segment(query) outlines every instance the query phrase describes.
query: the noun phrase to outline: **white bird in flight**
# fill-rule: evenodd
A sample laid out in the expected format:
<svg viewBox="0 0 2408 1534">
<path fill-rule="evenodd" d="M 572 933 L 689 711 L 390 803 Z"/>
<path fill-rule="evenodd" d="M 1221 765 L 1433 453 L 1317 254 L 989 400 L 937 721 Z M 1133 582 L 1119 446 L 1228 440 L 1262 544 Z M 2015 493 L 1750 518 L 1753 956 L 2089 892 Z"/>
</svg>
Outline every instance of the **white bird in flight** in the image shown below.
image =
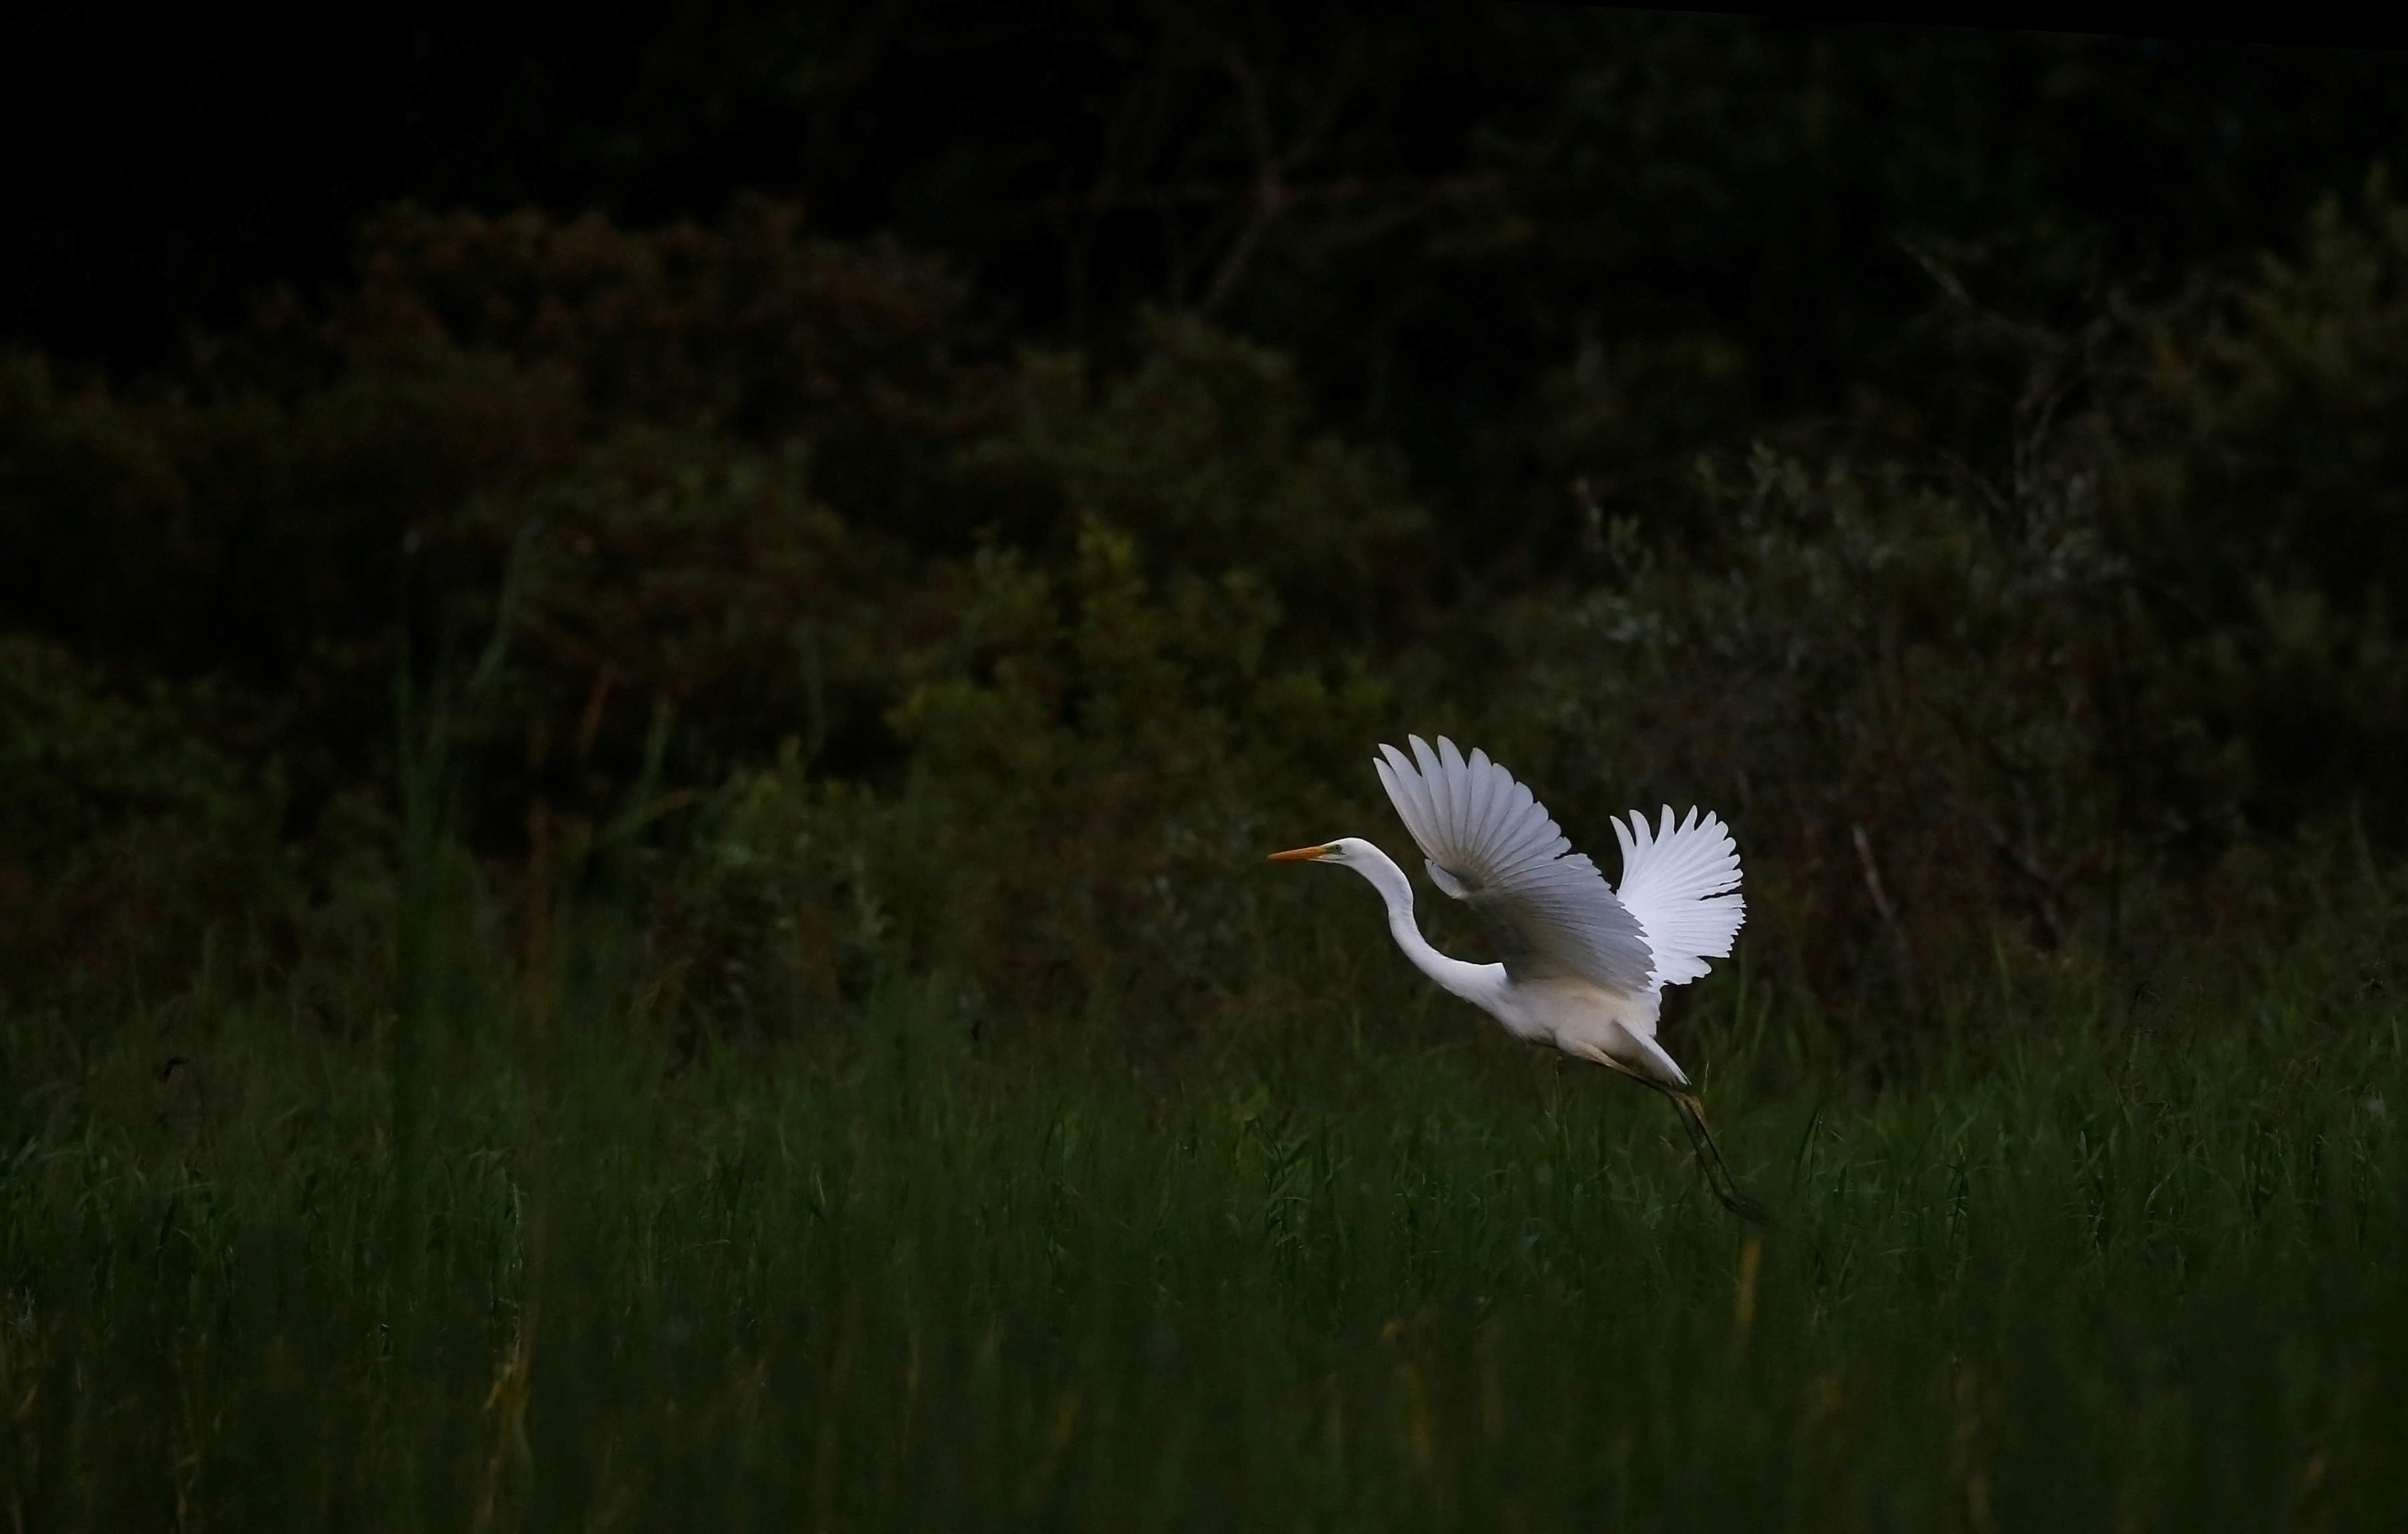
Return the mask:
<svg viewBox="0 0 2408 1534">
<path fill-rule="evenodd" d="M 1438 887 L 1481 914 L 1504 961 L 1483 965 L 1452 958 L 1430 946 L 1417 925 L 1409 877 L 1378 846 L 1354 837 L 1271 854 L 1271 860 L 1331 863 L 1356 869 L 1381 892 L 1394 938 L 1411 961 L 1443 988 L 1492 1015 L 1512 1034 L 1619 1071 L 1667 1096 L 1680 1114 L 1711 1189 L 1725 1205 L 1750 1220 L 1764 1221 L 1764 1211 L 1737 1188 L 1715 1145 L 1685 1073 L 1656 1038 L 1663 987 L 1705 976 L 1708 959 L 1727 956 L 1745 913 L 1734 841 L 1717 817 L 1695 810 L 1676 824 L 1669 805 L 1653 831 L 1641 811 L 1612 823 L 1624 856 L 1622 884 L 1612 888 L 1587 854 L 1577 853 L 1530 790 L 1476 748 L 1468 759 L 1443 736 L 1434 749 L 1414 735 L 1411 755 L 1383 743 L 1373 766 Z"/>
</svg>

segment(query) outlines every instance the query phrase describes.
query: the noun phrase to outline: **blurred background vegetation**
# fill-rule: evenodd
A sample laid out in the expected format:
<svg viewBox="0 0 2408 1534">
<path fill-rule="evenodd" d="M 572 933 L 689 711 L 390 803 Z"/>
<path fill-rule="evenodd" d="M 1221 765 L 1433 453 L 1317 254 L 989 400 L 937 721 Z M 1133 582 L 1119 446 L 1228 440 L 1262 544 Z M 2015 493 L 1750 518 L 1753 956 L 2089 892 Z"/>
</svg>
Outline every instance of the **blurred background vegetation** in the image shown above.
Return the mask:
<svg viewBox="0 0 2408 1534">
<path fill-rule="evenodd" d="M 668 1041 L 805 1037 L 898 976 L 949 986 L 983 1039 L 1030 1038 L 1102 1018 L 1140 1054 L 1202 1044 L 1327 984 L 1336 891 L 1261 873 L 1262 851 L 1344 831 L 1397 839 L 1364 763 L 1372 740 L 1444 730 L 1488 745 L 1593 846 L 1610 811 L 1698 799 L 1732 821 L 1750 871 L 1754 973 L 1796 1000 L 1816 1057 L 1875 1082 L 1929 1056 L 1952 974 L 2005 968 L 2073 979 L 2137 1008 L 2167 963 L 2287 920 L 2264 870 L 2296 846 L 2386 865 L 2408 833 L 2395 793 L 2408 667 L 2387 598 L 2407 569 L 2408 215 L 2385 179 L 2403 139 L 2397 55 L 1504 6 L 1393 9 L 699 6 L 621 30 L 417 21 L 344 70 L 291 79 L 241 30 L 191 36 L 111 77 L 144 128 L 102 192 L 64 154 L 28 182 L 0 323 L 0 990 L 12 1010 L 64 1016 L 203 970 L 346 1014 L 312 989 L 390 986 L 408 753 L 448 763 L 474 896 L 534 1017 L 549 1007 L 564 911 L 623 911 L 626 986 Z"/>
<path fill-rule="evenodd" d="M 2408 653 L 2388 609 L 2408 571 L 2407 55 L 1540 7 L 886 4 L 694 4 L 623 20 L 423 10 L 295 38 L 280 20 L 37 18 L 0 55 L 13 170 L 0 265 L 0 1519 L 16 1527 L 988 1527 L 2389 1528 L 2408 1496 L 2408 1080 L 2396 955 L 2408 909 Z M 1352 880 L 1263 866 L 1267 851 L 1353 832 L 1404 849 L 1368 766 L 1373 741 L 1443 731 L 1509 762 L 1589 849 L 1615 811 L 1701 802 L 1737 832 L 1752 915 L 1730 963 L 1671 999 L 1666 1037 L 1700 1080 L 1735 1169 L 1785 1222 L 1757 1238 L 1708 1204 L 1661 1104 L 1556 1054 L 1516 1048 L 1401 962 Z M 1422 910 L 1441 948 L 1481 952 L 1460 908 Z"/>
</svg>

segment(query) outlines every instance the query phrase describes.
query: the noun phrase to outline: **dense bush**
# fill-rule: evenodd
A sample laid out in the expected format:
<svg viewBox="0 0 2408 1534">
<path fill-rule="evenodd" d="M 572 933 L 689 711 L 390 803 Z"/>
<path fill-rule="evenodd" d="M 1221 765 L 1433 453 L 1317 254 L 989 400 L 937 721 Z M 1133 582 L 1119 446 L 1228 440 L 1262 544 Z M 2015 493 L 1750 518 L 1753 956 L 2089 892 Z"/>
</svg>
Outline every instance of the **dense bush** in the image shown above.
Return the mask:
<svg viewBox="0 0 2408 1534">
<path fill-rule="evenodd" d="M 1361 763 L 1372 740 L 1444 729 L 1489 743 L 1591 844 L 1612 811 L 1697 796 L 1732 817 L 1752 873 L 1752 953 L 1821 1010 L 1890 1018 L 1857 1036 L 1885 1060 L 1969 962 L 2130 975 L 2210 919 L 2188 889 L 2237 846 L 2341 823 L 2386 850 L 2404 829 L 2381 787 L 2401 744 L 2403 672 L 2386 602 L 2401 555 L 2384 509 L 2396 499 L 2408 221 L 2378 181 L 2247 283 L 2146 315 L 2113 305 L 2071 337 L 1987 315 L 1944 270 L 1930 336 L 1973 337 L 1946 365 L 1996 372 L 2000 334 L 2029 386 L 1995 419 L 1994 474 L 1940 451 L 1943 414 L 1770 430 L 1754 452 L 1609 465 L 1600 452 L 1653 451 L 1612 423 L 1662 359 L 1601 352 L 1555 388 L 1559 466 L 1590 472 L 1579 557 L 1462 579 L 1393 456 L 1322 430 L 1288 361 L 1185 313 L 1151 314 L 1117 363 L 995 344 L 939 265 L 892 249 L 805 239 L 791 208 L 749 202 L 715 230 L 397 212 L 369 228 L 360 287 L 330 306 L 275 305 L 185 392 L 124 396 L 62 384 L 34 357 L 0 369 L 0 566 L 24 637 L 9 640 L 7 872 L 14 989 L 49 985 L 95 867 L 130 867 L 217 918 L 324 897 L 314 849 L 359 845 L 393 762 L 394 680 L 450 696 L 464 824 L 495 899 L 541 907 L 618 867 L 643 922 L 646 1004 L 680 1025 L 792 1032 L 895 976 L 943 975 L 1003 1026 L 1137 1007 L 1180 1037 L 1279 993 L 1328 957 L 1303 912 L 1329 901 L 1254 867 L 1268 847 L 1348 831 L 1398 840 Z M 107 899 L 171 951 L 206 922 L 146 917 L 130 882 Z M 1662 487 L 1639 515 L 1594 490 L 1611 473 Z"/>
<path fill-rule="evenodd" d="M 203 701 L 154 682 L 131 696 L 118 695 L 93 668 L 50 641 L 18 634 L 0 638 L 0 847 L 7 851 L 0 870 L 0 985 L 14 991 L 31 976 L 72 985 L 116 968 L 187 965 L 208 926 L 228 912 L 287 896 L 294 862 L 278 839 L 280 785 L 273 769 L 255 772 L 194 731 L 193 714 Z M 232 950 L 244 935 L 222 933 Z"/>
<path fill-rule="evenodd" d="M 2322 204 L 2293 259 L 2266 258 L 2257 280 L 2195 335 L 2160 337 L 2152 404 L 2161 413 L 2161 433 L 2134 452 L 2123 471 L 2118 527 L 2163 642 L 2175 649 L 2160 682 L 2197 723 L 2201 746 L 2223 756 L 2234 800 L 2257 825 L 2279 831 L 2317 814 L 2353 808 L 2388 843 L 2408 830 L 2389 783 L 2408 742 L 2408 670 L 2389 609 L 2408 573 L 2408 538 L 2401 533 L 2408 459 L 2401 430 L 2408 386 L 2408 215 L 2376 173 L 2353 212 L 2337 197 Z"/>
</svg>

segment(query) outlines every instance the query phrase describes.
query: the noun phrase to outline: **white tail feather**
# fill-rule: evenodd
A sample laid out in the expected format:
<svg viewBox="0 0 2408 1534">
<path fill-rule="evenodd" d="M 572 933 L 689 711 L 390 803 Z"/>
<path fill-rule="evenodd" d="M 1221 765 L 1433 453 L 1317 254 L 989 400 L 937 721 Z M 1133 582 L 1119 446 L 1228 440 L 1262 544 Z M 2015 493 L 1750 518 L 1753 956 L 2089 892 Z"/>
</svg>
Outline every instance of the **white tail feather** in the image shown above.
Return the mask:
<svg viewBox="0 0 2408 1534">
<path fill-rule="evenodd" d="M 1676 827 L 1670 807 L 1665 806 L 1660 825 L 1652 831 L 1642 813 L 1633 810 L 1627 827 L 1619 819 L 1612 822 L 1623 853 L 1623 876 L 1616 895 L 1643 928 L 1652 953 L 1655 983 L 1658 986 L 1686 982 L 1709 973 L 1708 958 L 1726 957 L 1745 917 L 1739 862 L 1732 839 L 1716 816 L 1694 810 Z"/>
</svg>

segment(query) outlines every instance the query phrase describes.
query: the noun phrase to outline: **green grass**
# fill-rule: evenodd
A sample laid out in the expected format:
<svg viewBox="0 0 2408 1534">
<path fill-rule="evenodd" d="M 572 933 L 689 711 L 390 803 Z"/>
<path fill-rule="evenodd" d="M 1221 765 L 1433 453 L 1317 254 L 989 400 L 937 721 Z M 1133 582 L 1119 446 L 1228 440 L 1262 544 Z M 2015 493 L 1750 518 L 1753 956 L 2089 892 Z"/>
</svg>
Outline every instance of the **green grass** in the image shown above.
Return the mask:
<svg viewBox="0 0 2408 1534">
<path fill-rule="evenodd" d="M 901 989 L 811 1042 L 712 1052 L 681 1066 L 656 1034 L 563 1007 L 543 1031 L 494 1022 L 423 1039 L 415 1165 L 395 1164 L 387 1033 L 188 996 L 95 1038 L 56 1016 L 9 1015 L 0 1183 L 0 1512 L 10 1528 L 2134 1528 L 2386 1527 L 2408 1502 L 2408 1326 L 2399 1014 L 2379 993 L 2268 983 L 2263 996 L 2204 996 L 2114 1027 L 1989 1000 L 1990 1045 L 1879 1094 L 1778 1064 L 1781 1027 L 1734 1017 L 1740 988 L 1726 976 L 1687 1025 L 1734 1167 L 1784 1218 L 1760 1245 L 1703 1194 L 1663 1103 L 1435 1005 L 1390 1025 L 1333 997 L 1175 1072 L 977 1045 L 935 992 Z"/>
</svg>

